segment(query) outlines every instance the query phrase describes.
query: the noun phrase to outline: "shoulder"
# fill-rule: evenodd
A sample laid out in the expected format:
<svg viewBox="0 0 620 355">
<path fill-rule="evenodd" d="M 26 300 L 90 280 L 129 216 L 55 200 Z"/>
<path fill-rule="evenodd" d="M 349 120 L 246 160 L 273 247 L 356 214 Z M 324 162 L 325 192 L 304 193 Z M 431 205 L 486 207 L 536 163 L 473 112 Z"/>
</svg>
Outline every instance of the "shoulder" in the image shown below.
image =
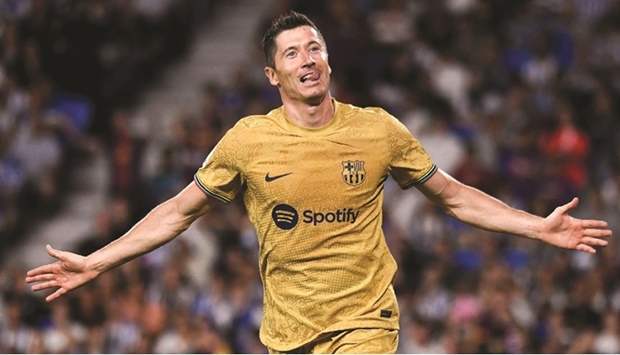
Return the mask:
<svg viewBox="0 0 620 355">
<path fill-rule="evenodd" d="M 411 133 L 401 121 L 382 107 L 376 107 L 372 106 L 368 107 L 358 107 L 351 105 L 342 104 L 342 109 L 344 116 L 348 113 L 351 117 L 355 117 L 354 119 L 348 121 L 354 121 L 360 125 L 372 127 L 376 134 L 382 134 L 388 142 L 408 142 L 408 144 L 415 139 Z"/>
<path fill-rule="evenodd" d="M 365 119 L 377 121 L 387 121 L 398 120 L 384 109 L 380 107 L 368 106 L 370 107 L 361 107 L 350 104 L 347 104 L 338 102 L 338 111 L 345 117 L 352 117 L 354 116 L 358 119 Z"/>
<path fill-rule="evenodd" d="M 359 107 L 351 105 L 342 105 L 343 116 L 353 118 L 347 121 L 352 121 L 356 122 L 355 124 L 372 127 L 377 133 L 382 133 L 387 136 L 392 136 L 396 132 L 404 133 L 405 131 L 408 132 L 404 125 L 400 121 L 400 120 L 381 107 L 370 106 L 368 107 Z"/>
<path fill-rule="evenodd" d="M 276 124 L 283 114 L 283 107 L 281 106 L 276 108 L 265 114 L 261 114 L 249 115 L 242 118 L 238 121 L 232 129 L 233 130 L 243 131 L 248 130 L 255 130 L 268 129 Z"/>
<path fill-rule="evenodd" d="M 237 156 L 243 152 L 247 152 L 248 149 L 254 149 L 262 144 L 269 141 L 275 132 L 279 130 L 276 118 L 269 114 L 265 115 L 251 115 L 243 117 L 237 121 L 233 127 L 228 130 L 218 143 L 219 150 L 228 152 Z"/>
<path fill-rule="evenodd" d="M 233 126 L 232 130 L 250 130 L 260 128 L 264 126 L 269 124 L 271 120 L 268 115 L 249 115 L 251 116 L 246 116 L 242 118 Z"/>
<path fill-rule="evenodd" d="M 240 135 L 245 135 L 250 134 L 254 135 L 263 132 L 267 132 L 272 129 L 275 124 L 273 118 L 267 115 L 249 115 L 251 116 L 246 116 L 238 120 L 233 127 L 228 130 L 225 135 L 224 138 L 236 137 Z"/>
</svg>

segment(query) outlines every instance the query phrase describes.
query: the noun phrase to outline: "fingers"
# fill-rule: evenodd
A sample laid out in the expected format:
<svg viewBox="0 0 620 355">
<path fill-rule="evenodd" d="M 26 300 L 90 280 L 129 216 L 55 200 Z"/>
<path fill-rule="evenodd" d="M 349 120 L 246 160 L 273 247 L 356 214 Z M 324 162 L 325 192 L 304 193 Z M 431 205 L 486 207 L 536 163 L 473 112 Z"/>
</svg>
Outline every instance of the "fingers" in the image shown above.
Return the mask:
<svg viewBox="0 0 620 355">
<path fill-rule="evenodd" d="M 54 274 L 50 273 L 44 273 L 46 274 L 41 274 L 29 276 L 26 277 L 25 281 L 28 283 L 38 282 L 47 281 L 55 279 L 55 278 Z"/>
<path fill-rule="evenodd" d="M 581 244 L 585 244 L 589 246 L 607 246 L 608 244 L 608 242 L 609 241 L 596 238 L 588 237 L 584 237 L 581 243 Z"/>
<path fill-rule="evenodd" d="M 584 236 L 580 243 L 574 248 L 577 250 L 587 252 L 593 254 L 597 253 L 595 247 L 604 247 L 608 245 L 608 241 L 594 237 Z M 595 232 L 605 232 L 598 230 L 592 230 Z M 603 236 L 608 236 L 607 234 Z"/>
<path fill-rule="evenodd" d="M 59 288 L 59 289 L 50 295 L 46 297 L 46 301 L 49 302 L 50 302 L 61 296 L 67 292 L 66 289 L 62 288 Z"/>
<path fill-rule="evenodd" d="M 62 256 L 62 252 L 53 248 L 48 244 L 46 245 L 46 249 L 49 255 L 57 259 L 63 259 Z"/>
<path fill-rule="evenodd" d="M 605 228 L 608 226 L 607 222 L 599 220 L 582 220 L 583 226 L 583 227 L 588 228 Z"/>
<path fill-rule="evenodd" d="M 576 250 L 587 252 L 593 254 L 597 253 L 596 252 L 596 250 L 592 247 L 583 243 L 581 243 L 577 245 Z"/>
<path fill-rule="evenodd" d="M 57 266 L 54 262 L 53 264 L 49 264 L 38 267 L 27 272 L 27 279 L 28 281 L 28 277 L 33 277 L 46 274 L 52 274 L 56 271 L 57 267 Z"/>
<path fill-rule="evenodd" d="M 566 204 L 562 206 L 559 206 L 557 209 L 559 213 L 564 214 L 573 209 L 576 207 L 577 207 L 579 200 L 576 196 L 573 200 Z"/>
<path fill-rule="evenodd" d="M 26 283 L 37 283 L 31 286 L 31 290 L 36 292 L 42 290 L 59 286 L 59 282 L 56 274 L 52 272 L 52 265 L 46 265 L 33 270 L 29 271 L 25 280 Z"/>
<path fill-rule="evenodd" d="M 57 263 L 52 263 L 43 265 L 33 269 L 27 272 L 27 276 L 31 277 L 44 274 L 49 274 L 53 273 L 57 271 L 58 267 Z M 57 259 L 63 260 L 62 256 L 62 252 L 54 249 L 48 244 L 46 248 L 49 255 Z M 27 277 L 26 282 L 33 282 L 29 281 Z"/>
<path fill-rule="evenodd" d="M 584 236 L 591 237 L 609 237 L 613 234 L 611 230 L 597 229 L 585 229 L 583 232 Z"/>
<path fill-rule="evenodd" d="M 582 223 L 583 229 L 583 236 L 580 244 L 575 249 L 585 251 L 591 253 L 596 253 L 596 250 L 592 247 L 604 247 L 608 245 L 608 241 L 600 238 L 604 238 L 612 236 L 612 231 L 608 229 L 603 229 L 607 227 L 607 223 L 605 221 L 595 220 L 583 220 Z"/>
<path fill-rule="evenodd" d="M 43 282 L 39 283 L 34 285 L 31 287 L 32 291 L 39 291 L 45 289 L 54 287 L 58 287 L 58 282 L 55 280 L 49 280 L 51 281 Z"/>
<path fill-rule="evenodd" d="M 67 289 L 63 286 L 61 287 L 62 283 L 59 279 L 59 271 L 62 271 L 61 267 L 61 263 L 67 259 L 67 258 L 64 252 L 54 249 L 49 244 L 45 246 L 49 255 L 59 260 L 59 261 L 35 268 L 27 272 L 25 280 L 28 283 L 36 283 L 30 288 L 34 291 L 38 291 L 51 288 L 59 288 L 54 292 L 46 297 L 46 301 L 50 302 L 61 296 L 67 292 Z"/>
<path fill-rule="evenodd" d="M 29 276 L 26 277 L 26 282 L 28 283 L 39 282 L 31 287 L 31 290 L 35 292 L 51 288 L 59 287 L 60 286 L 55 274 L 49 273 L 38 274 L 34 274 L 35 270 L 28 272 Z M 46 297 L 46 301 L 50 302 L 67 292 L 64 288 L 65 287 L 61 287 L 50 295 Z M 44 267 L 38 268 L 40 269 Z M 31 275 L 29 274 L 34 273 Z"/>
</svg>

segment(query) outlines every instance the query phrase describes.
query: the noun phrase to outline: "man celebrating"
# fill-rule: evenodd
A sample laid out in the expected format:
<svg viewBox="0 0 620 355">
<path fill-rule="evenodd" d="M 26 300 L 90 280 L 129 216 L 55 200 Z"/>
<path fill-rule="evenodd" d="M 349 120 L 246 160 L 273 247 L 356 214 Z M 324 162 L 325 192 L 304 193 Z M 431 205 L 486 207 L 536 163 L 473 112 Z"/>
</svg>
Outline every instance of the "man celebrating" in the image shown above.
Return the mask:
<svg viewBox="0 0 620 355">
<path fill-rule="evenodd" d="M 271 353 L 395 353 L 398 341 L 399 311 L 392 284 L 397 265 L 387 247 L 381 227 L 384 182 L 390 176 L 404 189 L 414 186 L 453 217 L 479 228 L 537 239 L 559 247 L 595 253 L 594 247 L 606 246 L 611 232 L 604 221 L 574 219 L 567 214 L 579 202 L 575 199 L 543 218 L 513 208 L 478 190 L 460 183 L 437 167 L 420 144 L 398 120 L 380 108 L 359 108 L 336 101 L 329 92 L 331 70 L 323 35 L 306 16 L 293 12 L 278 18 L 267 31 L 262 43 L 267 63 L 265 73 L 270 83 L 279 89 L 283 105 L 267 114 L 244 117 L 224 136 L 195 175 L 195 180 L 176 196 L 158 206 L 122 237 L 86 257 L 46 247 L 58 261 L 29 271 L 25 281 L 35 283 L 32 290 L 57 289 L 46 300 L 51 301 L 123 263 L 169 242 L 220 201 L 228 204 L 240 191 L 259 238 L 259 266 L 264 289 L 264 309 L 260 337 Z"/>
</svg>

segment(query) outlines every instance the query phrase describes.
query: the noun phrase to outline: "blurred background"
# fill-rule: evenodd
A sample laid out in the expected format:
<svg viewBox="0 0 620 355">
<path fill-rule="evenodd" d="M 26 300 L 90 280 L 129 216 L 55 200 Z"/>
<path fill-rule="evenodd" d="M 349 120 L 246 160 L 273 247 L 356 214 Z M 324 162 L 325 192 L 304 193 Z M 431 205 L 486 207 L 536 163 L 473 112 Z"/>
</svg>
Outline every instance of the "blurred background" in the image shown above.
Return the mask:
<svg viewBox="0 0 620 355">
<path fill-rule="evenodd" d="M 259 41 L 270 21 L 290 8 L 307 14 L 325 35 L 332 69 L 332 94 L 340 101 L 363 106 L 381 106 L 403 121 L 442 169 L 514 206 L 544 216 L 576 195 L 581 200 L 574 217 L 606 219 L 617 237 L 595 255 L 561 250 L 534 241 L 476 230 L 449 218 L 413 190 L 402 192 L 391 179 L 386 184 L 384 231 L 399 268 L 395 283 L 402 313 L 400 353 L 620 353 L 619 213 L 620 209 L 620 2 L 611 0 L 534 0 L 513 2 L 482 0 L 259 0 L 0 0 L 0 353 L 265 353 L 258 339 L 263 294 L 257 268 L 257 240 L 240 198 L 212 212 L 168 245 L 105 274 L 92 283 L 48 305 L 23 282 L 27 269 L 50 261 L 44 245 L 86 254 L 119 237 L 149 210 L 184 187 L 224 132 L 244 115 L 265 113 L 281 104 L 277 92 L 264 77 Z"/>
</svg>

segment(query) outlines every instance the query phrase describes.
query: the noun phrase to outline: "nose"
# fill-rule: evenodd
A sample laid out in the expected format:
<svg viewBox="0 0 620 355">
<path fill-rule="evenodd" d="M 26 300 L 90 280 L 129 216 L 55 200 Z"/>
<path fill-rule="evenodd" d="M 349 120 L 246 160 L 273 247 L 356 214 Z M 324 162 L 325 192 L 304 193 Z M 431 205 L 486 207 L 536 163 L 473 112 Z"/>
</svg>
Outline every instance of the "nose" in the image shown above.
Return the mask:
<svg viewBox="0 0 620 355">
<path fill-rule="evenodd" d="M 306 51 L 304 51 L 303 54 L 303 67 L 308 67 L 313 65 L 317 62 L 316 61 L 310 53 Z"/>
</svg>

